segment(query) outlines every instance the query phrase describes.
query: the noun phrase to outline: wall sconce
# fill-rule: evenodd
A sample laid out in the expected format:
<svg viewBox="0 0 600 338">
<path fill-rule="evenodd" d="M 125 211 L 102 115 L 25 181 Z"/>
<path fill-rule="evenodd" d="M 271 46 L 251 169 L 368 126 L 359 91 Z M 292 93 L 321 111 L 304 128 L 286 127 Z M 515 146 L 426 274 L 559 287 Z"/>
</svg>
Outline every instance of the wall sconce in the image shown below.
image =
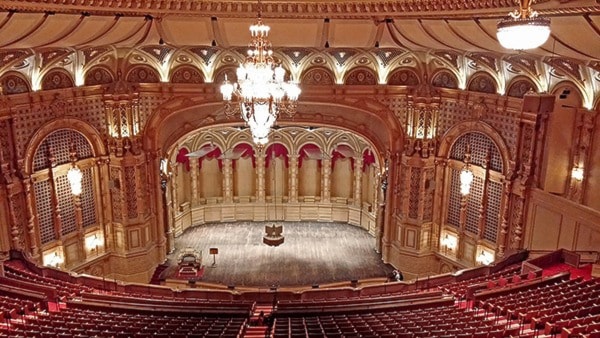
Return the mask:
<svg viewBox="0 0 600 338">
<path fill-rule="evenodd" d="M 493 254 L 482 249 L 480 253 L 476 258 L 476 262 L 483 265 L 487 265 L 491 264 L 494 260 L 494 258 Z"/>
<path fill-rule="evenodd" d="M 70 186 L 72 194 L 76 196 L 80 196 L 82 192 L 82 179 L 83 175 L 80 169 L 75 165 L 73 165 L 69 170 L 67 174 L 67 176 Z"/>
<path fill-rule="evenodd" d="M 474 176 L 472 172 L 470 171 L 468 166 L 466 166 L 461 170 L 460 175 L 460 191 L 463 196 L 465 196 L 469 194 L 471 185 L 473 181 Z"/>
<path fill-rule="evenodd" d="M 583 168 L 579 167 L 574 167 L 571 174 L 572 178 L 578 181 L 582 181 L 584 177 L 584 172 Z"/>
<path fill-rule="evenodd" d="M 447 249 L 452 251 L 453 250 L 457 247 L 457 238 L 454 236 L 447 233 L 446 233 L 444 237 L 441 241 L 442 246 L 443 246 Z"/>
<path fill-rule="evenodd" d="M 99 248 L 102 244 L 102 242 L 100 238 L 99 238 L 97 234 L 95 234 L 92 236 L 87 237 L 85 241 L 86 245 L 86 248 L 90 251 L 95 251 L 97 254 Z"/>
<path fill-rule="evenodd" d="M 64 259 L 57 253 L 59 252 L 54 252 L 54 254 L 52 254 L 45 256 L 44 261 L 47 261 L 46 266 L 49 266 L 57 268 L 64 262 Z"/>
</svg>

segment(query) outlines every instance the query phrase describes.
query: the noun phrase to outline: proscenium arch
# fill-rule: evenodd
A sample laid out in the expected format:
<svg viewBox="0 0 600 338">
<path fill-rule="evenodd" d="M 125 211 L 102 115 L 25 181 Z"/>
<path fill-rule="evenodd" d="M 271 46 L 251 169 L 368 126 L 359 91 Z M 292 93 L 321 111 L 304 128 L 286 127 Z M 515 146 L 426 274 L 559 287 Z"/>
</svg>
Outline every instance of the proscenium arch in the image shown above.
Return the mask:
<svg viewBox="0 0 600 338">
<path fill-rule="evenodd" d="M 485 122 L 479 121 L 468 121 L 456 125 L 448 130 L 442 137 L 440 143 L 438 153 L 438 157 L 445 158 L 449 158 L 449 154 L 454 143 L 462 136 L 469 133 L 481 133 L 489 137 L 496 146 L 502 158 L 503 169 L 503 173 L 505 176 L 512 167 L 510 164 L 512 158 L 509 150 L 503 138 L 495 129 Z"/>
<path fill-rule="evenodd" d="M 401 149 L 404 138 L 404 130 L 387 106 L 374 100 L 365 99 L 357 100 L 346 99 L 333 103 L 308 101 L 299 103 L 297 112 L 293 119 L 281 115 L 276 124 L 282 126 L 303 126 L 326 127 L 350 131 L 362 137 L 372 144 L 374 149 L 380 154 Z M 239 127 L 244 126 L 244 121 L 240 117 L 227 118 L 224 113 L 222 100 L 208 101 L 204 98 L 176 97 L 158 107 L 149 118 L 144 133 L 144 150 L 152 152 L 163 152 L 184 139 L 186 135 L 210 128 L 226 126 Z"/>
<path fill-rule="evenodd" d="M 98 157 L 107 154 L 107 150 L 100 134 L 97 130 L 86 122 L 76 118 L 66 118 L 59 120 L 54 120 L 49 122 L 37 130 L 32 136 L 26 146 L 25 152 L 23 156 L 24 160 L 23 168 L 27 174 L 32 174 L 33 170 L 33 162 L 35 153 L 40 145 L 48 135 L 57 130 L 66 129 L 78 132 L 84 136 L 91 145 L 94 157 Z"/>
</svg>

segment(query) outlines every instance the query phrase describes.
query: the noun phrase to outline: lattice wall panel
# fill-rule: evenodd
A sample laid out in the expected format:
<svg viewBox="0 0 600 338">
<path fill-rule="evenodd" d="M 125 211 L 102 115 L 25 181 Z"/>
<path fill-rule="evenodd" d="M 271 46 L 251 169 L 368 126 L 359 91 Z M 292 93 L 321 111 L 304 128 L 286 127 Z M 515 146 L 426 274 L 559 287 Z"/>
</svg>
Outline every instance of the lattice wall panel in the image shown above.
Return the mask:
<svg viewBox="0 0 600 338">
<path fill-rule="evenodd" d="M 91 226 L 97 224 L 97 219 L 95 199 L 95 194 L 93 180 L 93 168 L 89 168 L 82 170 L 83 175 L 82 182 L 83 190 L 81 196 L 82 219 L 82 223 L 83 227 Z"/>
<path fill-rule="evenodd" d="M 51 108 L 47 107 L 33 110 L 29 107 L 25 106 L 14 107 L 13 113 L 15 117 L 14 121 L 15 141 L 15 146 L 18 153 L 25 153 L 25 148 L 31 138 L 33 132 L 37 130 L 45 124 L 56 117 Z M 61 110 L 92 125 L 102 133 L 106 134 L 106 124 L 104 114 L 103 101 L 101 97 L 91 97 L 73 102 L 66 102 L 66 107 Z"/>
<path fill-rule="evenodd" d="M 61 220 L 61 234 L 66 235 L 76 231 L 75 209 L 73 196 L 71 192 L 70 185 L 66 175 L 63 175 L 56 178 L 55 183 L 56 194 L 58 201 L 60 210 Z"/>
<path fill-rule="evenodd" d="M 52 212 L 50 182 L 47 180 L 43 181 L 34 182 L 33 186 L 35 198 L 35 202 L 37 214 L 37 219 L 40 235 L 41 245 L 52 241 L 56 239 L 54 229 L 53 216 Z"/>
<path fill-rule="evenodd" d="M 460 171 L 451 169 L 450 181 L 450 186 L 449 199 L 447 212 L 447 224 L 452 225 L 456 227 L 460 227 L 460 203 L 462 197 L 460 193 Z"/>
<path fill-rule="evenodd" d="M 7 120 L 3 120 L 1 121 L 0 122 L 0 148 L 2 151 L 3 157 L 6 159 L 13 158 L 12 151 L 12 149 L 10 141 L 11 136 L 10 135 L 11 130 L 10 125 Z"/>
<path fill-rule="evenodd" d="M 136 173 L 135 167 L 126 167 L 125 170 L 125 177 L 124 177 L 126 189 L 125 188 L 126 193 L 126 197 L 127 213 L 129 219 L 133 219 L 138 217 L 137 202 L 137 188 L 135 172 Z"/>
<path fill-rule="evenodd" d="M 150 116 L 164 100 L 164 98 L 162 98 L 158 95 L 155 95 L 148 93 L 140 95 L 140 107 L 139 112 L 140 126 L 141 128 L 140 133 L 143 132 L 145 126 Z"/>
<path fill-rule="evenodd" d="M 466 231 L 477 235 L 479 234 L 479 222 L 481 211 L 482 200 L 483 190 L 483 179 L 479 177 L 475 176 L 473 180 L 468 198 L 466 213 L 467 214 L 465 228 Z"/>
<path fill-rule="evenodd" d="M 502 158 L 496 146 L 490 138 L 484 134 L 475 132 L 466 134 L 457 139 L 453 145 L 450 154 L 450 158 L 462 161 L 464 160 L 464 155 L 467 150 L 467 145 L 470 145 L 471 157 L 471 163 L 482 167 L 489 151 L 491 156 L 490 163 L 490 169 L 499 172 L 503 172 Z"/>
<path fill-rule="evenodd" d="M 442 135 L 450 128 L 454 125 L 464 120 L 467 115 L 466 111 L 464 106 L 455 101 L 442 101 L 440 105 L 440 111 L 438 119 L 437 132 L 438 135 Z"/>
<path fill-rule="evenodd" d="M 419 203 L 420 189 L 420 185 L 422 173 L 422 170 L 418 168 L 412 168 L 411 173 L 410 189 L 409 202 L 409 217 L 414 219 L 418 218 Z"/>
<path fill-rule="evenodd" d="M 52 147 L 52 155 L 54 156 L 56 165 L 67 163 L 71 161 L 70 157 L 71 143 L 74 143 L 78 159 L 88 158 L 93 156 L 91 145 L 83 135 L 75 131 L 67 129 L 63 129 L 52 133 L 47 136 L 35 152 L 33 164 L 33 170 L 36 171 L 43 169 L 48 168 L 48 159 L 47 161 L 49 147 Z"/>
<path fill-rule="evenodd" d="M 121 170 L 117 167 L 110 167 L 110 178 L 112 182 L 115 182 L 113 187 L 110 189 L 111 195 L 111 200 L 113 220 L 119 222 L 123 220 L 122 208 L 123 208 L 120 188 L 120 184 L 121 180 L 120 178 Z"/>
<path fill-rule="evenodd" d="M 146 196 L 149 198 L 150 194 L 146 180 L 147 176 L 146 165 L 141 165 L 139 166 L 140 178 L 141 178 L 140 183 L 140 189 L 142 193 L 142 196 Z M 142 209 L 143 207 L 142 213 L 145 215 L 149 215 L 150 212 L 149 207 L 149 203 L 143 203 Z"/>
<path fill-rule="evenodd" d="M 435 173 L 433 169 L 426 169 L 426 182 L 429 182 L 425 188 L 424 199 L 423 207 L 424 205 L 423 216 L 423 221 L 433 221 L 433 209 L 434 189 L 430 186 L 434 179 Z"/>
<path fill-rule="evenodd" d="M 407 102 L 405 96 L 399 96 L 391 98 L 387 98 L 383 101 L 394 114 L 398 120 L 404 124 L 406 119 L 406 112 Z"/>
<path fill-rule="evenodd" d="M 487 197 L 487 210 L 485 226 L 483 237 L 485 239 L 495 243 L 497 239 L 497 237 L 500 219 L 500 211 L 502 196 L 502 183 L 490 181 L 488 182 Z"/>
</svg>

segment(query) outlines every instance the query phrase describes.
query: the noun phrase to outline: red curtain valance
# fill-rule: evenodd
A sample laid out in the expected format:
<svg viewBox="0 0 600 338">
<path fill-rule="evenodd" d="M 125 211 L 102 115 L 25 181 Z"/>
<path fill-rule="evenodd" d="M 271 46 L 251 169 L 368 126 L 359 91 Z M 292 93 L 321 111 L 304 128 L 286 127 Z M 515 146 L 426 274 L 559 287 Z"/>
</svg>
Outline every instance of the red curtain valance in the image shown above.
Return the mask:
<svg viewBox="0 0 600 338">
<path fill-rule="evenodd" d="M 373 153 L 370 149 L 368 149 L 363 152 L 363 162 L 362 171 L 364 172 L 368 166 L 369 166 L 375 163 L 375 157 Z"/>
<path fill-rule="evenodd" d="M 279 143 L 274 143 L 267 148 L 265 154 L 266 154 L 265 163 L 266 168 L 270 167 L 269 166 L 270 161 L 274 158 L 282 156 L 284 157 L 285 165 L 286 168 L 290 167 L 289 166 L 289 162 L 288 151 L 286 147 Z"/>
<path fill-rule="evenodd" d="M 181 148 L 178 153 L 176 157 L 176 162 L 179 163 L 183 164 L 186 170 L 186 171 L 190 171 L 190 167 L 189 158 L 190 157 L 186 156 L 189 152 L 190 151 L 186 148 Z"/>
<path fill-rule="evenodd" d="M 253 168 L 256 168 L 256 160 L 254 148 L 249 144 L 245 143 L 240 143 L 235 146 L 233 152 L 234 156 L 234 160 L 232 162 L 232 167 L 235 171 L 236 165 L 236 161 L 240 158 L 248 159 L 250 156 L 252 160 L 252 164 Z"/>
<path fill-rule="evenodd" d="M 316 159 L 318 162 L 318 167 L 320 168 L 322 164 L 321 162 L 322 160 L 322 152 L 320 148 L 316 145 L 314 144 L 305 144 L 299 151 L 298 167 L 301 168 L 302 166 L 303 159 L 307 158 L 308 159 Z"/>
<path fill-rule="evenodd" d="M 339 159 L 350 158 L 351 164 L 351 170 L 354 170 L 354 157 L 352 156 L 354 153 L 352 149 L 349 146 L 345 145 L 340 145 L 332 152 L 332 156 L 331 169 L 333 171 L 335 166 L 335 162 Z"/>
</svg>

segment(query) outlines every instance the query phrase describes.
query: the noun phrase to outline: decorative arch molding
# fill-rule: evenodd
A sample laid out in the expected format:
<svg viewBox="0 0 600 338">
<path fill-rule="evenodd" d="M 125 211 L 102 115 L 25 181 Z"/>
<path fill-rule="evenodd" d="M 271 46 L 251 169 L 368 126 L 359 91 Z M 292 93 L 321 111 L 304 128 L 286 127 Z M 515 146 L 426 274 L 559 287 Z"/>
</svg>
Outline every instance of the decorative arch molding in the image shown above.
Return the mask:
<svg viewBox="0 0 600 338">
<path fill-rule="evenodd" d="M 110 84 L 114 81 L 115 77 L 111 70 L 103 66 L 96 66 L 87 71 L 84 82 L 86 86 L 106 84 Z"/>
<path fill-rule="evenodd" d="M 420 77 L 415 69 L 411 68 L 400 68 L 393 71 L 388 78 L 387 83 L 389 85 L 416 86 L 421 83 Z"/>
<path fill-rule="evenodd" d="M 306 70 L 301 76 L 301 81 L 302 85 L 335 85 L 335 77 L 333 73 L 328 69 L 324 67 L 316 66 L 318 67 L 312 67 Z"/>
<path fill-rule="evenodd" d="M 227 76 L 227 79 L 232 83 L 237 81 L 236 66 L 234 65 L 228 65 L 220 68 L 213 74 L 213 83 L 218 84 L 222 84 L 225 80 L 225 76 Z"/>
<path fill-rule="evenodd" d="M 192 66 L 188 65 L 182 65 L 174 69 L 170 78 L 170 83 L 182 83 L 199 84 L 204 83 L 204 76 L 199 70 Z"/>
<path fill-rule="evenodd" d="M 0 85 L 2 86 L 3 94 L 7 95 L 14 94 L 26 93 L 31 91 L 31 86 L 27 78 L 22 74 L 15 71 L 11 71 L 4 74 L 0 79 Z"/>
<path fill-rule="evenodd" d="M 136 65 L 130 69 L 125 78 L 127 82 L 136 83 L 160 83 L 160 77 L 154 68 L 144 65 Z"/>
<path fill-rule="evenodd" d="M 431 84 L 436 87 L 446 88 L 453 89 L 458 89 L 458 80 L 456 76 L 451 72 L 447 70 L 443 69 L 444 70 L 439 70 L 433 74 L 431 80 Z"/>
<path fill-rule="evenodd" d="M 345 100 L 334 104 L 326 102 L 304 102 L 299 105 L 298 112 L 293 121 L 284 119 L 277 120 L 279 126 L 300 125 L 331 127 L 347 130 L 357 134 L 368 140 L 383 154 L 387 150 L 401 149 L 404 137 L 404 131 L 393 118 L 393 114 L 389 113 L 389 108 L 374 100 Z M 155 151 L 168 149 L 190 134 L 199 130 L 221 126 L 243 126 L 243 121 L 239 119 L 227 119 L 222 112 L 223 106 L 221 100 L 209 102 L 204 98 L 177 97 L 160 105 L 149 118 L 145 128 L 143 140 L 145 149 Z M 340 111 L 336 116 L 327 115 L 331 110 Z M 382 135 L 381 130 L 385 130 L 389 132 Z M 343 116 L 350 116 L 351 120 Z"/>
<path fill-rule="evenodd" d="M 507 96 L 522 98 L 527 92 L 532 91 L 537 91 L 537 87 L 535 83 L 528 78 L 524 76 L 520 76 L 514 78 L 509 84 L 507 92 Z"/>
<path fill-rule="evenodd" d="M 485 72 L 476 72 L 471 78 L 467 86 L 468 91 L 472 91 L 493 94 L 497 92 L 497 84 L 494 78 L 489 74 Z"/>
<path fill-rule="evenodd" d="M 505 174 L 512 168 L 510 164 L 512 158 L 509 149 L 501 135 L 490 125 L 481 121 L 467 121 L 456 125 L 451 128 L 441 137 L 438 152 L 438 156 L 444 158 L 449 158 L 453 144 L 462 136 L 469 133 L 481 133 L 489 137 L 496 146 L 500 154 L 502 161 L 503 174 Z"/>
<path fill-rule="evenodd" d="M 69 88 L 74 87 L 74 82 L 69 73 L 63 69 L 53 69 L 46 73 L 43 78 L 41 84 L 42 82 L 41 89 L 44 90 L 51 90 L 56 89 Z"/>
<path fill-rule="evenodd" d="M 551 90 L 551 94 L 557 96 L 557 100 L 569 100 L 568 106 L 581 107 L 584 100 L 584 96 L 578 85 L 568 80 L 564 80 L 556 84 Z M 575 101 L 572 95 L 576 95 L 576 99 Z M 574 88 L 575 92 L 572 92 Z"/>
<path fill-rule="evenodd" d="M 35 152 L 47 136 L 56 131 L 62 129 L 69 129 L 81 133 L 88 141 L 92 145 L 93 156 L 96 157 L 106 154 L 107 150 L 100 134 L 95 128 L 84 121 L 74 118 L 63 118 L 59 120 L 54 120 L 46 124 L 40 128 L 34 133 L 26 146 L 26 150 L 23 156 L 24 161 L 23 166 L 25 172 L 31 175 L 33 168 L 33 163 Z"/>
<path fill-rule="evenodd" d="M 377 85 L 377 76 L 373 70 L 369 68 L 365 67 L 358 67 L 349 71 L 344 80 L 344 84 L 349 85 Z"/>
</svg>

